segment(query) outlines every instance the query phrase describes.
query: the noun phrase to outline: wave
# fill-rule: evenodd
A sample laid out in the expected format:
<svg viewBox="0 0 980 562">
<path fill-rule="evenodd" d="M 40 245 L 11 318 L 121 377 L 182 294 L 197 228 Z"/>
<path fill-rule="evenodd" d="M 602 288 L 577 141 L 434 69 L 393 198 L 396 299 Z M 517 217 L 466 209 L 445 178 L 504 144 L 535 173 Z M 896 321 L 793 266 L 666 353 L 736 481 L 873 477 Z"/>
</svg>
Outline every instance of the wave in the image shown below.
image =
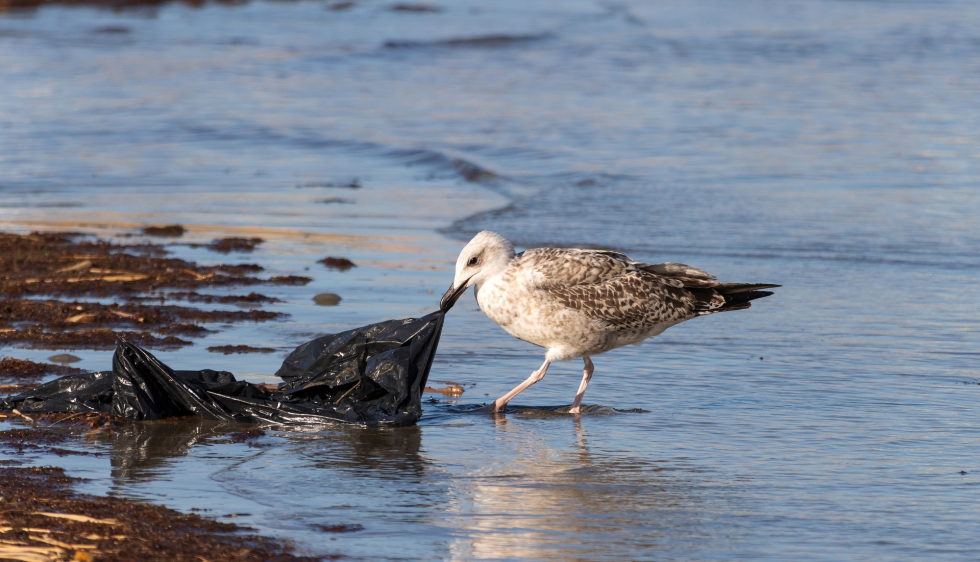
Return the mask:
<svg viewBox="0 0 980 562">
<path fill-rule="evenodd" d="M 410 165 L 424 165 L 435 169 L 453 173 L 468 182 L 477 183 L 490 182 L 502 178 L 497 173 L 464 159 L 428 149 L 411 149 L 407 150 L 393 150 L 388 152 L 390 156 L 407 159 Z"/>
<path fill-rule="evenodd" d="M 429 41 L 407 40 L 389 40 L 384 43 L 384 47 L 390 49 L 433 48 L 496 48 L 524 44 L 541 41 L 553 37 L 549 32 L 541 34 L 516 35 L 504 34 L 494 34 Z"/>
<path fill-rule="evenodd" d="M 326 138 L 311 130 L 300 131 L 296 134 L 285 134 L 266 127 L 251 127 L 239 125 L 221 129 L 194 124 L 188 124 L 180 128 L 184 134 L 189 133 L 199 140 L 202 136 L 210 140 L 258 142 L 273 142 L 299 145 L 308 148 L 339 149 L 362 153 L 370 153 L 403 161 L 407 166 L 420 166 L 430 168 L 434 177 L 454 176 L 471 183 L 480 183 L 489 185 L 498 184 L 506 178 L 488 168 L 461 157 L 426 148 L 396 148 L 375 142 Z"/>
</svg>

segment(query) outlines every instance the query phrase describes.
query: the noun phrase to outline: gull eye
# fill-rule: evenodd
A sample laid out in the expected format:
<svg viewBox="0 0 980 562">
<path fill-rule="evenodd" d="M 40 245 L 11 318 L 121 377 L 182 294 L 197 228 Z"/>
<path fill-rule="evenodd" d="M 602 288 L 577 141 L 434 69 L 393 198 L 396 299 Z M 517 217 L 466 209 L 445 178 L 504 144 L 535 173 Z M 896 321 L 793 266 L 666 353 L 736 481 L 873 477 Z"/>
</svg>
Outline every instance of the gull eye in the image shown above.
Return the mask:
<svg viewBox="0 0 980 562">
<path fill-rule="evenodd" d="M 470 259 L 467 263 L 468 266 L 472 266 L 477 264 L 478 260 L 479 259 L 475 256 L 471 258 Z"/>
</svg>

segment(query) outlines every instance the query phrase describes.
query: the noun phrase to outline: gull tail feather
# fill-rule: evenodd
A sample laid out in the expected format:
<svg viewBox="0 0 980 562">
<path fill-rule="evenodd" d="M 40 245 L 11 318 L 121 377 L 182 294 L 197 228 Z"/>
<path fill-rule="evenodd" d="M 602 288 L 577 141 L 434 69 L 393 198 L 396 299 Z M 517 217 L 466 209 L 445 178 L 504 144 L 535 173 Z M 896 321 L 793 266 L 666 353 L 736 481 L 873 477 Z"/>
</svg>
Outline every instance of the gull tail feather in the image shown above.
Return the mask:
<svg viewBox="0 0 980 562">
<path fill-rule="evenodd" d="M 728 284 L 719 284 L 713 287 L 712 297 L 704 299 L 699 299 L 701 306 L 696 309 L 697 315 L 701 316 L 721 312 L 751 308 L 751 301 L 769 296 L 775 293 L 758 289 L 778 288 L 781 285 L 767 284 L 748 284 L 730 283 Z"/>
<path fill-rule="evenodd" d="M 719 283 L 713 287 L 717 292 L 723 295 L 730 295 L 752 291 L 757 291 L 762 289 L 777 288 L 781 287 L 781 285 L 773 284 L 758 284 L 736 283 Z M 761 296 L 767 296 L 773 293 L 769 293 Z M 758 299 L 762 297 L 754 297 Z"/>
</svg>

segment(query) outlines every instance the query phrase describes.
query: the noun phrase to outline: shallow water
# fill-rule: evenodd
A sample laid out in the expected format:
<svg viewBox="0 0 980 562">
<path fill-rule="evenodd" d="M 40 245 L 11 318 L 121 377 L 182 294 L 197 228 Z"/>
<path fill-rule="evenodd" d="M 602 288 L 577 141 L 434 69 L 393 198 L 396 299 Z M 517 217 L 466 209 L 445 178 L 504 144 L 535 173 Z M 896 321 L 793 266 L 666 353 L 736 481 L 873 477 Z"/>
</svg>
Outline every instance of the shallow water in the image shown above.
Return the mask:
<svg viewBox="0 0 980 562">
<path fill-rule="evenodd" d="M 523 248 L 546 244 L 615 248 L 643 261 L 681 261 L 734 281 L 781 283 L 784 287 L 749 310 L 686 322 L 643 346 L 600 355 L 585 403 L 597 406 L 579 420 L 547 409 L 570 403 L 581 374 L 578 363 L 560 364 L 516 401 L 515 411 L 495 418 L 471 411 L 522 381 L 541 362 L 541 351 L 504 334 L 465 296 L 449 316 L 431 378 L 468 384 L 459 401 L 434 395 L 420 426 L 400 429 L 312 428 L 309 432 L 273 431 L 250 446 L 228 441 L 224 426 L 154 424 L 78 445 L 106 456 L 41 459 L 92 479 L 84 489 L 148 499 L 181 509 L 203 508 L 295 542 L 303 552 L 376 560 L 566 559 L 571 560 L 977 560 L 975 529 L 980 516 L 977 414 L 980 300 L 972 288 L 980 270 L 980 195 L 980 11 L 972 2 L 812 2 L 446 3 L 440 13 L 391 12 L 387 3 L 363 2 L 341 12 L 315 1 L 193 8 L 175 5 L 122 12 L 57 6 L 0 16 L 0 229 L 71 228 L 118 236 L 145 224 L 179 222 L 191 228 L 184 242 L 248 232 L 269 240 L 257 253 L 230 259 L 260 263 L 271 272 L 312 275 L 311 286 L 261 288 L 287 302 L 267 308 L 292 314 L 287 322 L 233 327 L 160 357 L 177 368 L 222 368 L 268 383 L 286 351 L 316 334 L 431 310 L 451 279 L 456 252 L 474 231 L 492 227 Z M 279 356 L 215 356 L 204 349 L 229 342 L 281 347 Z M 313 263 L 324 255 L 344 255 L 360 266 L 343 274 Z M 107 369 L 109 352 L 75 351 L 85 369 Z M 344 297 L 339 307 L 315 307 L 310 297 L 326 290 Z M 175 255 L 219 263 L 225 257 L 174 245 Z M 3 349 L 4 355 L 44 360 L 52 351 Z M 361 524 L 363 531 L 326 534 L 316 525 Z M 361 189 L 324 187 L 357 178 Z"/>
</svg>

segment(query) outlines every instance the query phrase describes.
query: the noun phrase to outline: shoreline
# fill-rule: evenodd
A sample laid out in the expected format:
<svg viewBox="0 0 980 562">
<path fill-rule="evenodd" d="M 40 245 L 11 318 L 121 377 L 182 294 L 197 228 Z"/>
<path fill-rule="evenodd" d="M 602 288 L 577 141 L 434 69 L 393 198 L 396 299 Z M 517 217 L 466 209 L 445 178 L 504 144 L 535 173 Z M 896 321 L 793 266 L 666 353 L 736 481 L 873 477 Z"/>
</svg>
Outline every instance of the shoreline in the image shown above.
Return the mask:
<svg viewBox="0 0 980 562">
<path fill-rule="evenodd" d="M 278 355 L 314 334 L 303 332 L 312 328 L 320 332 L 362 324 L 381 318 L 414 315 L 436 305 L 445 271 L 451 269 L 456 245 L 442 230 L 460 217 L 505 205 L 501 193 L 472 182 L 429 180 L 411 198 L 419 204 L 398 210 L 416 217 L 396 230 L 377 220 L 393 199 L 384 193 L 398 193 L 401 182 L 366 186 L 358 192 L 381 187 L 382 193 L 350 206 L 373 218 L 352 228 L 297 228 L 282 224 L 288 218 L 274 215 L 262 228 L 240 223 L 243 218 L 229 214 L 220 218 L 227 224 L 194 222 L 199 216 L 169 213 L 104 213 L 96 200 L 83 207 L 50 208 L 39 203 L 63 200 L 67 195 L 59 190 L 43 196 L 29 208 L 7 206 L 0 215 L 0 228 L 4 232 L 17 232 L 74 230 L 124 246 L 140 240 L 139 230 L 149 226 L 180 223 L 184 231 L 181 238 L 152 238 L 176 257 L 206 267 L 218 267 L 222 263 L 254 262 L 265 269 L 260 276 L 314 276 L 310 285 L 270 285 L 260 291 L 270 301 L 261 307 L 281 316 L 267 325 L 238 324 L 194 340 L 194 345 L 182 347 L 180 352 L 162 350 L 159 355 L 181 358 L 174 365 L 219 368 L 231 371 L 242 379 L 275 384 L 271 369 L 262 365 L 279 363 Z M 72 459 L 96 459 L 104 453 L 85 444 L 81 455 L 48 451 L 45 461 L 65 468 L 59 477 L 68 478 L 89 473 Z M 41 441 L 48 430 L 39 426 L 55 420 L 29 422 L 17 415 L 0 419 L 0 435 L 20 431 L 29 442 L 34 432 Z M 223 237 L 262 238 L 255 252 L 223 254 L 208 250 L 207 245 Z M 271 527 L 258 525 L 259 536 L 281 548 L 274 560 L 304 560 L 284 546 L 293 542 Z M 83 371 L 105 370 L 108 351 L 90 352 L 70 349 L 82 358 Z M 339 307 L 315 307 L 305 299 L 323 290 L 337 291 L 344 299 Z M 270 349 L 278 354 L 216 355 L 205 350 L 226 347 L 218 344 Z M 424 391 L 441 399 L 458 399 L 464 387 L 450 382 L 430 386 Z M 193 510 L 208 503 L 184 498 L 181 511 L 167 511 L 180 521 L 196 515 Z M 7 346 L 18 357 L 40 362 L 53 352 Z M 332 269 L 318 262 L 326 256 L 343 256 L 358 267 Z M 32 459 L 4 452 L 9 461 L 23 463 L 0 467 L 0 471 L 27 469 Z M 85 431 L 85 441 L 119 430 L 95 427 Z M 220 298 L 254 290 L 250 285 L 243 292 L 232 288 L 206 292 Z M 219 442 L 227 441 L 234 428 L 208 434 Z M 306 188 L 296 191 L 303 197 L 314 197 L 326 189 Z M 132 503 L 131 510 L 156 509 L 154 505 L 119 498 Z M 206 538 L 214 547 L 224 544 L 221 533 Z M 152 434 L 172 430 L 158 425 L 144 429 Z M 99 494 L 87 496 L 87 501 L 116 500 Z M 242 440 L 247 447 L 261 446 L 261 439 Z M 235 305 L 217 304 L 220 309 L 235 310 Z M 434 206 L 430 203 L 449 197 L 446 204 Z M 86 190 L 76 190 L 69 198 L 84 194 Z M 85 491 L 94 492 L 93 485 L 84 485 Z M 187 288 L 171 290 L 201 293 Z M 73 418 L 67 423 L 87 423 Z M 328 311 L 332 322 L 323 322 Z M 411 286 L 421 282 L 422 291 Z M 424 235 L 417 227 L 425 224 Z M 250 370 L 241 365 L 258 365 Z M 405 183 L 419 185 L 417 179 Z M 68 442 L 82 443 L 76 437 Z"/>
<path fill-rule="evenodd" d="M 336 558 L 330 554 L 312 557 L 298 555 L 290 542 L 256 534 L 253 529 L 195 513 L 185 514 L 166 507 L 112 496 L 98 496 L 75 491 L 83 479 L 68 476 L 63 468 L 47 466 L 33 466 L 7 459 L 0 468 L 0 558 L 28 562 L 71 559 L 80 562 L 127 562 L 131 560 L 197 562 L 203 559 L 215 562 L 262 561 L 279 562 L 310 562 Z M 93 453 L 56 447 L 74 439 L 63 432 L 34 425 L 31 429 L 16 428 L 0 431 L 0 446 L 27 449 L 35 454 L 88 455 Z M 91 432 L 112 431 L 111 424 L 93 427 Z M 241 443 L 254 437 L 243 432 Z"/>
</svg>

